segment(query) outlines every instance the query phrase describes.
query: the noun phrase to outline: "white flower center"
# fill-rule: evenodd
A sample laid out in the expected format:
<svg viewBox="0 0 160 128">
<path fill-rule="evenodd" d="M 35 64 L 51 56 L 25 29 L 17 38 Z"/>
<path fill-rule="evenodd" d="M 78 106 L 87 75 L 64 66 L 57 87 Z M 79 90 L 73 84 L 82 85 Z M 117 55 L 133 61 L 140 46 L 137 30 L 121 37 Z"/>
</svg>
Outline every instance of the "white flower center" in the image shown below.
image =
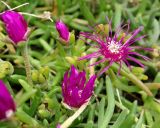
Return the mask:
<svg viewBox="0 0 160 128">
<path fill-rule="evenodd" d="M 13 110 L 10 109 L 5 112 L 6 118 L 8 118 L 12 116 L 13 114 Z"/>
<path fill-rule="evenodd" d="M 122 45 L 118 44 L 118 42 L 113 41 L 109 42 L 109 43 L 108 47 L 111 53 L 119 53 L 119 50 L 121 46 Z"/>
</svg>

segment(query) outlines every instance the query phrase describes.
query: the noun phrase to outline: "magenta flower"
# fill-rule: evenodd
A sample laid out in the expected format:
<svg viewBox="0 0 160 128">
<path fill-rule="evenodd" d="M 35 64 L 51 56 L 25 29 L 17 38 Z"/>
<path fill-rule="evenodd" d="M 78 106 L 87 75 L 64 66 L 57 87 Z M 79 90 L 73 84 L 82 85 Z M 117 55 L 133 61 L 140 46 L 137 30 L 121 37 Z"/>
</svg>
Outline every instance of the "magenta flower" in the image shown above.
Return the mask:
<svg viewBox="0 0 160 128">
<path fill-rule="evenodd" d="M 0 120 L 2 120 L 10 117 L 16 109 L 15 104 L 11 95 L 5 85 L 1 79 L 0 82 Z"/>
<path fill-rule="evenodd" d="M 143 36 L 142 36 L 135 38 L 135 37 L 143 28 L 144 27 L 140 27 L 130 33 L 128 33 L 129 29 L 129 23 L 124 25 L 125 26 L 120 26 L 116 29 L 114 34 L 113 34 L 111 26 L 111 21 L 109 21 L 109 34 L 101 35 L 94 30 L 96 32 L 92 33 L 86 32 L 81 32 L 80 35 L 86 38 L 90 39 L 96 43 L 96 45 L 92 46 L 98 49 L 94 52 L 85 56 L 79 58 L 79 60 L 89 59 L 93 58 L 97 58 L 101 57 L 102 59 L 89 66 L 97 65 L 106 61 L 110 62 L 109 63 L 106 67 L 102 69 L 98 75 L 100 75 L 102 74 L 115 62 L 120 64 L 120 69 L 121 67 L 122 62 L 123 62 L 128 66 L 130 67 L 129 61 L 132 61 L 136 63 L 142 67 L 144 67 L 144 66 L 139 60 L 135 58 L 137 56 L 142 58 L 145 60 L 149 60 L 149 58 L 140 54 L 134 51 L 137 49 L 142 50 L 152 50 L 149 48 L 143 48 L 139 46 L 131 46 L 133 43 L 145 37 Z M 122 34 L 122 31 L 124 27 L 127 27 L 128 30 Z"/>
<path fill-rule="evenodd" d="M 56 28 L 59 34 L 60 38 L 66 42 L 70 41 L 69 40 L 69 34 L 70 36 L 68 28 L 61 20 L 58 20 L 56 23 Z"/>
<path fill-rule="evenodd" d="M 78 108 L 88 100 L 91 96 L 94 88 L 94 84 L 96 77 L 95 75 L 91 76 L 88 82 L 86 84 L 86 75 L 85 71 L 79 72 L 77 70 L 74 66 L 71 66 L 71 68 L 70 72 L 68 71 L 65 73 L 62 85 L 62 90 L 63 98 L 63 103 L 67 104 L 69 107 Z"/>
<path fill-rule="evenodd" d="M 27 28 L 27 24 L 25 20 L 21 14 L 17 12 L 13 11 L 6 11 L 0 15 L 0 21 L 1 19 L 4 23 L 6 27 L 6 30 L 11 40 L 16 44 L 22 41 L 25 41 L 26 39 Z"/>
</svg>

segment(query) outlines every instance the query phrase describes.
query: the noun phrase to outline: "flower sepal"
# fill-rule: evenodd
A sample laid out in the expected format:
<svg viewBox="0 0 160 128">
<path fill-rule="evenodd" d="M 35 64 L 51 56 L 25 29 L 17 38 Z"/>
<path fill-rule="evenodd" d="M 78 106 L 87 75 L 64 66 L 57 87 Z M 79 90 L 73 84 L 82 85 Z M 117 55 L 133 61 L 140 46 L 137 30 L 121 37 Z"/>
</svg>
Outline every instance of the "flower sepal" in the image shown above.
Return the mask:
<svg viewBox="0 0 160 128">
<path fill-rule="evenodd" d="M 60 37 L 58 38 L 61 43 L 65 45 L 68 45 L 69 41 L 68 39 L 67 41 Z"/>
<path fill-rule="evenodd" d="M 76 40 L 75 39 L 75 32 L 73 30 L 71 33 L 70 31 L 69 37 L 69 41 L 71 44 L 75 44 Z"/>
</svg>

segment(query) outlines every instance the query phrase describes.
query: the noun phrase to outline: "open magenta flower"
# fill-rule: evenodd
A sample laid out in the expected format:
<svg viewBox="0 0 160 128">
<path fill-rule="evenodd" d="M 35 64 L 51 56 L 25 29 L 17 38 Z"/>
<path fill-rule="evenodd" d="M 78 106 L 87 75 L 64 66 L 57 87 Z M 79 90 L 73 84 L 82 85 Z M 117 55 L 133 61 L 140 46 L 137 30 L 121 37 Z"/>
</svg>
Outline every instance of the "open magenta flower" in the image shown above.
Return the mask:
<svg viewBox="0 0 160 128">
<path fill-rule="evenodd" d="M 6 27 L 6 32 L 7 30 L 8 35 L 12 41 L 16 44 L 22 41 L 25 41 L 26 39 L 27 28 L 27 24 L 24 18 L 20 13 L 13 11 L 7 11 L 3 12 L 0 16 L 0 18 L 4 23 Z"/>
<path fill-rule="evenodd" d="M 62 85 L 63 102 L 64 103 L 68 105 L 69 107 L 78 108 L 83 104 L 88 101 L 88 100 L 91 96 L 94 88 L 94 84 L 96 77 L 95 75 L 91 76 L 88 82 L 86 82 L 86 75 L 85 71 L 79 72 L 77 70 L 74 66 L 71 66 L 70 73 L 68 70 L 64 75 L 64 77 Z"/>
<path fill-rule="evenodd" d="M 98 28 L 94 29 L 94 33 L 85 32 L 81 32 L 80 35 L 93 41 L 97 43 L 92 47 L 95 47 L 97 50 L 94 52 L 85 56 L 79 58 L 79 60 L 89 59 L 94 58 L 103 58 L 91 65 L 89 66 L 97 65 L 106 61 L 110 62 L 109 63 L 106 67 L 102 69 L 98 75 L 100 75 L 103 73 L 115 62 L 120 64 L 120 69 L 121 67 L 122 62 L 123 62 L 128 66 L 130 67 L 129 61 L 132 61 L 136 63 L 142 67 L 144 67 L 144 65 L 135 57 L 140 57 L 144 59 L 144 60 L 148 60 L 149 58 L 140 54 L 135 51 L 136 49 L 145 50 L 151 50 L 151 48 L 145 48 L 138 46 L 131 46 L 133 43 L 145 37 L 144 35 L 136 38 L 136 36 L 143 28 L 144 27 L 140 27 L 135 30 L 132 32 L 128 32 L 130 27 L 129 23 L 124 25 L 121 28 L 121 25 L 116 29 L 114 34 L 113 34 L 111 26 L 111 21 L 109 21 L 109 33 L 107 34 L 103 34 L 103 35 L 95 31 Z M 126 32 L 124 32 L 123 28 L 127 28 Z"/>
<path fill-rule="evenodd" d="M 2 120 L 10 117 L 16 109 L 15 104 L 11 95 L 5 85 L 1 79 L 0 82 L 0 120 Z"/>
<path fill-rule="evenodd" d="M 57 20 L 59 21 L 56 21 L 56 28 L 59 34 L 60 38 L 64 40 L 66 42 L 70 41 L 69 40 L 69 34 L 70 36 L 68 28 L 61 20 Z"/>
</svg>

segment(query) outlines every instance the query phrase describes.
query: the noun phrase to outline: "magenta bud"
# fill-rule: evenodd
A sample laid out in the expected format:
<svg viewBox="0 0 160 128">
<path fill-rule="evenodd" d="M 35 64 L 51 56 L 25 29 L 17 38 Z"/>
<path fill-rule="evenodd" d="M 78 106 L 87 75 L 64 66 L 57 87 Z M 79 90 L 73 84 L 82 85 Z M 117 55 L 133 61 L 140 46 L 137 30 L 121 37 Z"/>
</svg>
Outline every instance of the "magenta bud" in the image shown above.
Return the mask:
<svg viewBox="0 0 160 128">
<path fill-rule="evenodd" d="M 6 30 L 10 39 L 16 44 L 22 41 L 25 41 L 27 37 L 26 38 L 27 28 L 27 23 L 24 18 L 20 13 L 13 11 L 6 11 L 0 15 L 0 21 L 1 19 L 4 23 L 6 28 Z"/>
<path fill-rule="evenodd" d="M 68 71 L 64 74 L 64 78 L 62 84 L 63 103 L 64 103 L 70 107 L 73 108 L 78 108 L 85 103 L 86 103 L 91 96 L 94 89 L 94 84 L 96 77 L 95 75 L 91 76 L 87 83 L 86 80 L 86 75 L 85 71 L 80 72 L 73 66 L 72 65 L 70 71 Z"/>
<path fill-rule="evenodd" d="M 59 34 L 60 38 L 64 40 L 66 42 L 70 41 L 69 40 L 69 34 L 70 36 L 68 28 L 61 20 L 58 20 L 56 23 L 56 28 Z"/>
<path fill-rule="evenodd" d="M 55 127 L 57 128 L 61 128 L 61 125 L 59 124 Z"/>
<path fill-rule="evenodd" d="M 9 118 L 13 113 L 14 111 L 15 113 L 16 107 L 14 101 L 10 93 L 6 87 L 2 80 L 0 80 L 0 120 L 3 120 Z"/>
</svg>

